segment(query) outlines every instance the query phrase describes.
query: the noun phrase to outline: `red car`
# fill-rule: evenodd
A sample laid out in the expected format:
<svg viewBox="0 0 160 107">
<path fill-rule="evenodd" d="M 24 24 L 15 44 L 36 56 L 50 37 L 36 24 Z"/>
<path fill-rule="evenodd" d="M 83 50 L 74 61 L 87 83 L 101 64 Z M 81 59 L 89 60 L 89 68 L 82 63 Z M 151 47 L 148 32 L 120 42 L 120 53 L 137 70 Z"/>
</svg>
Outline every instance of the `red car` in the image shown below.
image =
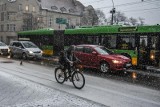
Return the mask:
<svg viewBox="0 0 160 107">
<path fill-rule="evenodd" d="M 94 68 L 98 69 L 102 72 L 115 71 L 119 71 L 127 69 L 129 67 L 131 67 L 131 59 L 128 58 L 122 55 L 114 54 L 114 53 L 103 46 L 95 45 L 76 45 L 74 51 L 75 49 L 74 53 L 77 58 L 81 60 L 83 65 L 84 65 L 84 67 L 90 68 Z"/>
</svg>

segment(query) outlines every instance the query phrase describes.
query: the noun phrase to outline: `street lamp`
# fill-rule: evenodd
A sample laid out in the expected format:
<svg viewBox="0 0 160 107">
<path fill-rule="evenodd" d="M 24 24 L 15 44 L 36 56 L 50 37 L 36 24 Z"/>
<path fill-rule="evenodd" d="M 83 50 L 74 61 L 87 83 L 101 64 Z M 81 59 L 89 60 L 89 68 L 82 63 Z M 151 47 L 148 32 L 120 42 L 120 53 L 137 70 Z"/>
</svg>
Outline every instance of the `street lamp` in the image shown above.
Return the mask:
<svg viewBox="0 0 160 107">
<path fill-rule="evenodd" d="M 114 5 L 114 1 L 112 0 L 113 7 L 111 11 L 109 12 L 112 14 L 111 21 L 111 25 L 113 25 L 113 16 L 116 10 L 115 9 Z"/>
</svg>

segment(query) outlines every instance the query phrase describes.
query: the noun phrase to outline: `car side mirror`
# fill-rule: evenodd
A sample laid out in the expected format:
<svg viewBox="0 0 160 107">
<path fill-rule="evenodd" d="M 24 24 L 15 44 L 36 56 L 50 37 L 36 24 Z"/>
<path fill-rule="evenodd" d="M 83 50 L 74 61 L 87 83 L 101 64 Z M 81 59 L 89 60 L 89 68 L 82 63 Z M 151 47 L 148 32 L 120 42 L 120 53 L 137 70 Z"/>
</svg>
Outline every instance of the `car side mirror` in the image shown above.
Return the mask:
<svg viewBox="0 0 160 107">
<path fill-rule="evenodd" d="M 97 55 L 97 52 L 93 51 L 92 53 L 93 55 Z"/>
</svg>

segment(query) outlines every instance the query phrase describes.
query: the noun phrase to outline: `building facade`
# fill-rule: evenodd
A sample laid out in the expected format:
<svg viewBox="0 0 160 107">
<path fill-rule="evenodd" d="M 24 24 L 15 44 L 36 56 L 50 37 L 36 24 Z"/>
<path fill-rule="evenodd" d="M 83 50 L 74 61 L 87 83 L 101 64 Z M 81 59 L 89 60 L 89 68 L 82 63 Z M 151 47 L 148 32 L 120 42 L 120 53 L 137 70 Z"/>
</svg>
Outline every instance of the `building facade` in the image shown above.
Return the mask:
<svg viewBox="0 0 160 107">
<path fill-rule="evenodd" d="M 0 41 L 2 41 L 9 45 L 10 41 L 17 40 L 17 34 L 16 32 L 20 31 L 33 30 L 43 28 L 52 28 L 58 30 L 62 30 L 68 28 L 74 28 L 77 26 L 82 26 L 81 22 L 86 12 L 86 7 L 78 1 L 74 0 L 0 0 Z"/>
</svg>

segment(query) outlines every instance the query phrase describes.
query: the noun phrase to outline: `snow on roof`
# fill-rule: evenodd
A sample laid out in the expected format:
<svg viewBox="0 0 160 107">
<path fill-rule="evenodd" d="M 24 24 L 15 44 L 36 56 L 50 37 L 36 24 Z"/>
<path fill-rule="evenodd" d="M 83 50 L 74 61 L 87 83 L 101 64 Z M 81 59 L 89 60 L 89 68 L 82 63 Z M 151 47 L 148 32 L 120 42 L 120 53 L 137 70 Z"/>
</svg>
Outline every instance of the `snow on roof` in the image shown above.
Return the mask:
<svg viewBox="0 0 160 107">
<path fill-rule="evenodd" d="M 65 13 L 80 15 L 82 11 L 82 10 L 84 7 L 81 3 L 75 0 L 38 0 L 40 5 L 41 5 L 42 10 L 43 9 L 47 9 L 47 10 L 56 12 Z"/>
</svg>

